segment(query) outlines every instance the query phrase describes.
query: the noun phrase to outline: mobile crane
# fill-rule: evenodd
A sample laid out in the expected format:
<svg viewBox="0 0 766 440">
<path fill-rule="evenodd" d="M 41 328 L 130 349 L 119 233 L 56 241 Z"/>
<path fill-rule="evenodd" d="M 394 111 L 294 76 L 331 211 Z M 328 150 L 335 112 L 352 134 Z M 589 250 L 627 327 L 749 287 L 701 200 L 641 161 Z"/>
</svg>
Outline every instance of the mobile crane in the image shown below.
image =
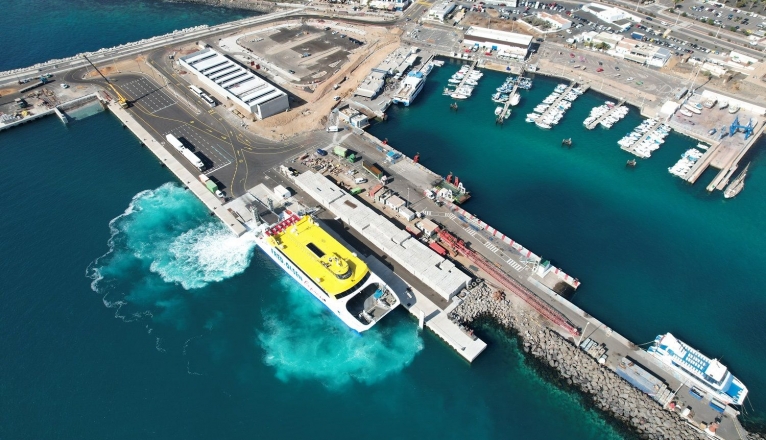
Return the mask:
<svg viewBox="0 0 766 440">
<path fill-rule="evenodd" d="M 105 81 L 109 87 L 113 90 L 116 95 L 118 99 L 118 103 L 121 108 L 126 109 L 130 107 L 129 101 L 121 94 L 119 92 L 112 84 L 88 58 L 84 57 L 86 60 Z"/>
</svg>

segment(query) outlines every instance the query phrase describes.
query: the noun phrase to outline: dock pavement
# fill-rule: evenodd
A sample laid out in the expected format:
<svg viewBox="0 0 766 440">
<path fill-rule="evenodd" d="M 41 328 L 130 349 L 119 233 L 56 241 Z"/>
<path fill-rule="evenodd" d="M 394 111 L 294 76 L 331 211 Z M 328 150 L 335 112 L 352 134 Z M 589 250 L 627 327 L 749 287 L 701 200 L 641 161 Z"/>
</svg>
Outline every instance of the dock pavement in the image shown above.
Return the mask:
<svg viewBox="0 0 766 440">
<path fill-rule="evenodd" d="M 245 226 L 230 212 L 226 209 L 218 198 L 207 189 L 204 184 L 172 155 L 164 145 L 156 140 L 145 128 L 135 121 L 129 111 L 121 108 L 115 101 L 107 102 L 107 107 L 143 144 L 176 176 L 183 185 L 191 190 L 197 198 L 231 230 L 235 235 L 240 236 L 246 232 Z"/>
</svg>

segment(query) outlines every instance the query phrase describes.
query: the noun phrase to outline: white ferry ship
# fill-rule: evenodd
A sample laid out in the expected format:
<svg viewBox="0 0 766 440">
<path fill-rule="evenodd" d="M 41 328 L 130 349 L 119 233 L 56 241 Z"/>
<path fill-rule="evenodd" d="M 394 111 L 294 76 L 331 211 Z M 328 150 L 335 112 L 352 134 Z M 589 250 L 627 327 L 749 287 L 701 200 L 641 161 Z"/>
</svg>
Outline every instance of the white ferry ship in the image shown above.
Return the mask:
<svg viewBox="0 0 766 440">
<path fill-rule="evenodd" d="M 419 72 L 410 72 L 403 82 L 401 87 L 393 96 L 392 102 L 396 104 L 401 103 L 408 107 L 411 104 L 422 89 L 425 83 L 426 76 L 422 72 L 418 71 Z"/>
<path fill-rule="evenodd" d="M 288 211 L 281 220 L 274 224 L 263 223 L 255 227 L 256 241 L 259 247 L 287 273 L 313 295 L 348 326 L 358 332 L 366 331 L 401 303 L 398 297 L 357 255 L 345 247 L 324 230 L 314 219 L 308 216 L 299 216 Z"/>
<path fill-rule="evenodd" d="M 730 373 L 727 368 L 716 359 L 712 360 L 674 337 L 671 333 L 656 336 L 654 346 L 649 347 L 647 351 L 662 363 L 670 367 L 677 375 L 680 380 L 685 380 L 687 385 L 695 387 L 704 392 L 710 393 L 714 398 L 726 404 L 737 405 L 742 405 L 748 391 L 742 382 Z"/>
</svg>

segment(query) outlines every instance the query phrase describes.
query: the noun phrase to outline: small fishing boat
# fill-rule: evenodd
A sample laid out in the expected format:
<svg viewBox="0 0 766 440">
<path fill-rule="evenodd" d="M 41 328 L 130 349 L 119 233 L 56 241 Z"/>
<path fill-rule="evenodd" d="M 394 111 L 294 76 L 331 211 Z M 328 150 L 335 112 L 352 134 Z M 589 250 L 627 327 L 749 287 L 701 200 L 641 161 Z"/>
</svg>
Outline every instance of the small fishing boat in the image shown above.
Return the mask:
<svg viewBox="0 0 766 440">
<path fill-rule="evenodd" d="M 715 128 L 713 128 L 708 131 L 709 136 L 710 135 L 714 135 L 717 131 L 717 129 Z"/>
<path fill-rule="evenodd" d="M 626 166 L 631 167 L 635 167 L 637 163 L 636 159 L 630 159 L 626 162 Z"/>
</svg>

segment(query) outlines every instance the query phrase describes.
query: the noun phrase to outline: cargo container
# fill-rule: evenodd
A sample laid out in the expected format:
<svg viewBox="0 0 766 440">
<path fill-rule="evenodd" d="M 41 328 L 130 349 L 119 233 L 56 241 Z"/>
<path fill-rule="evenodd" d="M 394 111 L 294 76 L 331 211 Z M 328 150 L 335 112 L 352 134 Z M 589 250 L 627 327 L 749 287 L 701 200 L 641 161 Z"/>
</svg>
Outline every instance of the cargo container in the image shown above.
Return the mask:
<svg viewBox="0 0 766 440">
<path fill-rule="evenodd" d="M 347 149 L 343 147 L 336 145 L 333 149 L 334 154 L 342 158 L 346 159 L 349 163 L 354 163 L 356 159 L 355 154 L 351 152 Z"/>
<path fill-rule="evenodd" d="M 166 139 L 170 145 L 172 145 L 176 150 L 180 152 L 184 149 L 184 146 L 174 135 L 170 134 L 166 134 Z"/>
<path fill-rule="evenodd" d="M 637 32 L 632 32 L 631 35 L 632 38 L 639 41 L 642 41 L 645 35 Z"/>
<path fill-rule="evenodd" d="M 204 184 L 209 191 L 219 197 L 223 198 L 224 194 L 219 190 L 216 183 L 205 175 L 201 173 L 198 177 L 200 181 Z"/>
<path fill-rule="evenodd" d="M 429 247 L 442 257 L 446 257 L 448 254 L 445 248 L 435 242 L 430 242 Z"/>
<path fill-rule="evenodd" d="M 385 176 L 382 170 L 379 169 L 376 165 L 376 164 L 365 161 L 363 161 L 362 164 L 365 169 L 378 179 L 380 180 L 384 180 Z"/>
</svg>

